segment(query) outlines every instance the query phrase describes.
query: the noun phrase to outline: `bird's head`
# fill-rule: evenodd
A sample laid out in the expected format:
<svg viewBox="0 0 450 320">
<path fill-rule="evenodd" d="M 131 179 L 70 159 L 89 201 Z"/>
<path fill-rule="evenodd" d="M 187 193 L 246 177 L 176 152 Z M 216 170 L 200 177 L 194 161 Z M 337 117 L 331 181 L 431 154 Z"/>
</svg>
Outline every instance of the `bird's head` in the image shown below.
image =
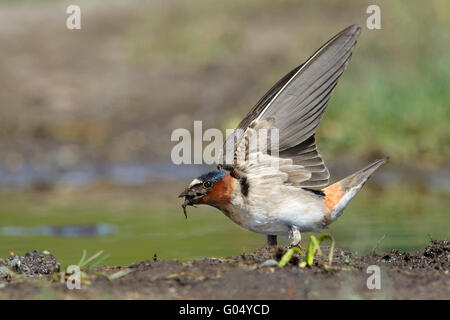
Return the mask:
<svg viewBox="0 0 450 320">
<path fill-rule="evenodd" d="M 230 200 L 232 188 L 231 179 L 233 179 L 227 171 L 223 170 L 214 170 L 198 177 L 191 182 L 190 185 L 178 196 L 186 198 L 182 206 L 185 215 L 187 218 L 186 207 L 189 206 L 193 206 L 196 204 L 208 204 L 217 207 L 221 204 Z"/>
</svg>

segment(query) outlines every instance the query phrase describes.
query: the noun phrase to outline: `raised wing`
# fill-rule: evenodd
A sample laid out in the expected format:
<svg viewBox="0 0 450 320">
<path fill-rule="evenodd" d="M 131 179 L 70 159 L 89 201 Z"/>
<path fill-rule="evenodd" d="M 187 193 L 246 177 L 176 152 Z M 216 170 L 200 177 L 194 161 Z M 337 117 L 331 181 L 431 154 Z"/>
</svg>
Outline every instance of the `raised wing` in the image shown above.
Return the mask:
<svg viewBox="0 0 450 320">
<path fill-rule="evenodd" d="M 318 125 L 325 111 L 329 98 L 337 83 L 338 79 L 345 69 L 350 58 L 361 29 L 357 25 L 352 25 L 339 33 L 325 44 L 310 58 L 302 65 L 295 68 L 273 86 L 250 111 L 237 127 L 234 133 L 227 138 L 224 147 L 224 156 L 223 161 L 227 164 L 235 165 L 237 146 L 242 145 L 242 140 L 251 123 L 259 123 L 270 120 L 271 126 L 279 130 L 279 157 L 292 159 L 293 164 L 301 166 L 311 173 L 309 178 L 301 182 L 302 187 L 316 187 L 328 184 L 329 173 L 316 146 L 314 136 Z"/>
<path fill-rule="evenodd" d="M 248 185 L 258 180 L 261 185 L 266 184 L 269 189 L 277 184 L 287 184 L 295 186 L 302 186 L 303 181 L 308 181 L 311 177 L 312 173 L 303 166 L 294 163 L 293 159 L 289 158 L 281 158 L 276 155 L 270 154 L 270 132 L 273 126 L 271 121 L 261 120 L 260 121 L 254 120 L 248 127 L 244 133 L 242 138 L 236 149 L 232 175 L 236 178 L 246 177 Z M 266 130 L 266 134 L 260 130 L 262 129 Z M 264 152 L 260 150 L 269 150 Z"/>
</svg>

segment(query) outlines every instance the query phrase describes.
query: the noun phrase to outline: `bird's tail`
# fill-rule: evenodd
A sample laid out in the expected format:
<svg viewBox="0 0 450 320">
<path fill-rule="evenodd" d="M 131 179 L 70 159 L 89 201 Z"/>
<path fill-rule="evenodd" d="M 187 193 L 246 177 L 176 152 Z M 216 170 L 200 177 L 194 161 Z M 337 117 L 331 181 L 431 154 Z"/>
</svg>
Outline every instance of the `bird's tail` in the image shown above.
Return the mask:
<svg viewBox="0 0 450 320">
<path fill-rule="evenodd" d="M 345 178 L 334 184 L 327 187 L 322 190 L 325 195 L 325 204 L 330 214 L 330 222 L 334 221 L 342 214 L 343 210 L 354 196 L 359 192 L 364 184 L 373 173 L 382 165 L 388 161 L 389 157 L 376 160 L 368 166 Z"/>
</svg>

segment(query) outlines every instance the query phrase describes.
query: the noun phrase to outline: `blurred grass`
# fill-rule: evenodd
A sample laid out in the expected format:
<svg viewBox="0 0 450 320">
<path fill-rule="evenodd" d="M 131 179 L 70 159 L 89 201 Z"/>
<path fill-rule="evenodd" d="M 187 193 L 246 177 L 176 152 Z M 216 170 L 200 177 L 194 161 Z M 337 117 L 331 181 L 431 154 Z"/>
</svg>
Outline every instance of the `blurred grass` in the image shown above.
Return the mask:
<svg viewBox="0 0 450 320">
<path fill-rule="evenodd" d="M 450 67 L 449 52 L 450 2 L 445 0 L 378 1 L 381 11 L 382 30 L 368 30 L 365 25 L 369 0 L 355 2 L 350 0 L 304 1 L 235 0 L 223 1 L 193 0 L 162 1 L 81 1 L 83 30 L 67 33 L 64 29 L 64 6 L 72 3 L 65 0 L 21 1 L 0 1 L 6 12 L 17 4 L 20 10 L 11 10 L 17 23 L 24 17 L 23 27 L 0 35 L 12 46 L 5 46 L 3 61 L 11 61 L 18 66 L 6 71 L 2 83 L 7 88 L 1 97 L 8 110 L 0 110 L 0 140 L 9 153 L 31 154 L 36 158 L 49 154 L 45 148 L 50 145 L 55 149 L 66 143 L 79 144 L 81 162 L 100 158 L 112 161 L 147 161 L 155 158 L 168 160 L 171 145 L 163 142 L 174 128 L 192 126 L 192 120 L 203 119 L 206 125 L 224 128 L 233 127 L 268 88 L 291 69 L 302 62 L 333 35 L 350 24 L 357 23 L 362 27 L 362 33 L 348 69 L 341 79 L 318 131 L 319 148 L 327 159 L 351 153 L 351 157 L 370 161 L 375 156 L 390 155 L 394 165 L 434 168 L 447 165 L 450 154 L 449 132 L 450 112 Z M 140 130 L 149 137 L 145 144 L 129 150 L 123 140 L 131 130 Z M 45 36 L 37 38 L 31 33 L 37 24 Z M 49 74 L 48 82 L 39 85 L 42 74 Z M 34 58 L 24 62 L 19 58 L 27 54 Z M 17 69 L 26 75 L 25 79 L 17 76 Z M 42 21 L 29 18 L 43 16 Z"/>
<path fill-rule="evenodd" d="M 422 167 L 435 167 L 446 163 L 450 156 L 449 130 L 450 114 L 450 69 L 449 50 L 450 6 L 448 1 L 435 0 L 426 3 L 419 1 L 379 1 L 382 11 L 382 30 L 371 31 L 365 28 L 365 9 L 372 2 L 326 1 L 319 4 L 312 1 L 283 1 L 275 3 L 271 1 L 228 1 L 224 3 L 201 1 L 178 1 L 161 9 L 162 14 L 156 17 L 147 10 L 124 35 L 127 50 L 137 62 L 152 64 L 170 64 L 200 68 L 210 65 L 240 62 L 247 53 L 249 60 L 253 54 L 250 43 L 257 40 L 262 43 L 253 44 L 271 52 L 277 57 L 268 67 L 255 64 L 255 68 L 262 69 L 257 91 L 253 91 L 251 96 L 244 97 L 238 117 L 235 112 L 228 115 L 235 120 L 226 119 L 222 127 L 228 127 L 238 121 L 265 90 L 291 68 L 299 64 L 331 36 L 347 25 L 354 23 L 362 25 L 363 31 L 351 62 L 331 100 L 329 108 L 318 132 L 321 149 L 324 154 L 331 157 L 349 152 L 363 158 L 389 154 L 395 164 L 407 163 Z M 333 22 L 326 24 L 322 22 L 328 18 Z M 270 41 L 274 46 L 269 51 Z"/>
<path fill-rule="evenodd" d="M 0 236 L 0 257 L 7 257 L 10 251 L 20 254 L 37 249 L 51 251 L 62 264 L 76 263 L 85 248 L 90 254 L 101 250 L 111 255 L 104 263 L 114 265 L 125 265 L 144 260 L 151 260 L 156 252 L 159 259 L 174 259 L 185 260 L 207 257 L 223 257 L 248 252 L 265 245 L 264 237 L 238 227 L 217 210 L 210 207 L 200 206 L 196 209 L 189 208 L 187 221 L 183 215 L 180 206 L 170 198 L 149 196 L 145 193 L 124 191 L 118 192 L 80 192 L 59 190 L 47 193 L 19 193 L 1 194 L 0 199 L 0 215 L 2 219 L 2 226 L 27 226 L 81 224 L 94 224 L 103 223 L 117 226 L 119 230 L 117 234 L 95 237 L 27 236 L 17 237 Z M 449 236 L 450 224 L 448 217 L 449 197 L 445 194 L 431 194 L 406 186 L 383 190 L 365 189 L 352 202 L 341 217 L 326 231 L 335 237 L 337 246 L 364 254 L 374 247 L 383 234 L 388 235 L 379 248 L 379 252 L 395 249 L 411 251 L 422 249 L 429 241 L 429 235 L 441 239 Z M 307 241 L 308 236 L 303 234 L 303 240 Z"/>
</svg>

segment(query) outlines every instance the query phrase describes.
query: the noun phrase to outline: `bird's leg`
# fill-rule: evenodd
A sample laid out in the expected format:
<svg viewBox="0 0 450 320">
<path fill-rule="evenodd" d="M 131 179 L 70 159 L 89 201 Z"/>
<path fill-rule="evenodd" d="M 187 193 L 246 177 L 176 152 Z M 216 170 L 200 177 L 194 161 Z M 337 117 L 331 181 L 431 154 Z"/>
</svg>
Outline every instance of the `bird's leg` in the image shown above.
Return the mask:
<svg viewBox="0 0 450 320">
<path fill-rule="evenodd" d="M 277 246 L 277 236 L 275 235 L 267 235 L 266 237 L 267 241 L 267 245 L 270 246 Z"/>
<path fill-rule="evenodd" d="M 301 240 L 301 236 L 300 232 L 297 227 L 293 226 L 290 226 L 289 235 L 289 240 L 290 244 L 289 247 L 291 248 L 299 245 L 299 244 Z"/>
</svg>

